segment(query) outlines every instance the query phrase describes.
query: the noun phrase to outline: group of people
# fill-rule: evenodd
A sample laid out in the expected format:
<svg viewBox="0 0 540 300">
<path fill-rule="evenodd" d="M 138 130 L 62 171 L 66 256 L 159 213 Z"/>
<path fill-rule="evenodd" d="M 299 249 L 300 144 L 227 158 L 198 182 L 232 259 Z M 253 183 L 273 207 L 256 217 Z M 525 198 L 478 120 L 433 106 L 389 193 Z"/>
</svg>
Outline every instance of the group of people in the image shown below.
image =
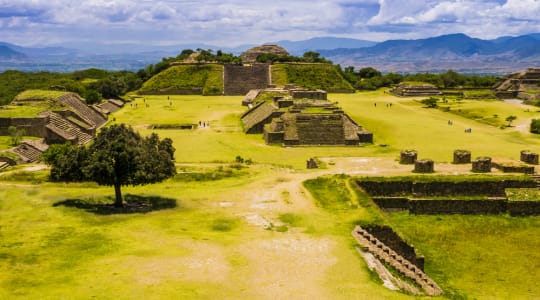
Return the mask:
<svg viewBox="0 0 540 300">
<path fill-rule="evenodd" d="M 198 122 L 199 126 L 200 127 L 204 128 L 206 127 L 210 127 L 210 125 L 209 121 L 203 122 L 205 121 L 200 121 Z"/>
<path fill-rule="evenodd" d="M 385 103 L 386 107 L 392 107 L 392 103 L 386 103 L 386 105 Z M 377 107 L 377 103 L 375 101 L 374 106 L 375 107 Z"/>
</svg>

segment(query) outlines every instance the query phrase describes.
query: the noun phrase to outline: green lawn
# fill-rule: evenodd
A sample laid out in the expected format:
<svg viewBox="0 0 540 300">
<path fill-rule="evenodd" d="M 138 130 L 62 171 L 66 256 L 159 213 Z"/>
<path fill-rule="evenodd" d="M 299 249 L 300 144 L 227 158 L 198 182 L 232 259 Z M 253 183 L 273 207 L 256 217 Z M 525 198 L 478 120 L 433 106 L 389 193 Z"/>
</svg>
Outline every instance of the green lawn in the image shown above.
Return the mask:
<svg viewBox="0 0 540 300">
<path fill-rule="evenodd" d="M 522 149 L 539 152 L 540 138 L 518 129 L 519 119 L 538 116 L 509 103 L 487 103 L 486 113 L 497 114 L 502 118 L 511 113 L 517 115 L 516 127 L 503 129 L 436 109 L 428 109 L 412 99 L 395 97 L 378 91 L 352 94 L 329 94 L 329 100 L 336 101 L 356 121 L 374 133 L 375 144 L 363 147 L 286 147 L 265 145 L 262 135 L 247 135 L 243 133 L 239 117 L 246 109 L 240 105 L 242 97 L 164 96 L 141 96 L 111 116 L 112 123 L 128 123 L 145 135 L 151 132 L 150 125 L 210 122 L 210 127 L 191 130 L 167 129 L 155 130 L 160 136 L 173 138 L 179 175 L 160 184 L 122 188 L 128 199 L 141 199 L 162 205 L 149 213 L 110 214 L 97 204 L 112 202 L 113 187 L 100 187 L 92 183 L 70 184 L 44 182 L 48 171 L 24 171 L 25 166 L 4 170 L 0 175 L 0 299 L 387 299 L 411 299 L 415 297 L 388 290 L 377 283 L 354 248 L 355 243 L 350 234 L 354 224 L 373 222 L 391 224 L 426 257 L 426 270 L 453 298 L 504 299 L 530 299 L 538 297 L 539 229 L 539 217 L 513 218 L 505 216 L 410 216 L 406 214 L 384 214 L 374 208 L 366 195 L 353 190 L 347 176 L 315 178 L 333 170 L 305 170 L 305 161 L 310 157 L 353 157 L 380 156 L 393 160 L 404 149 L 417 149 L 420 157 L 451 162 L 454 149 L 470 149 L 474 157 L 483 155 L 517 159 Z M 239 167 L 233 163 L 237 155 L 256 163 Z M 462 106 L 473 109 L 467 101 Z M 463 133 L 470 126 L 472 133 Z"/>
</svg>

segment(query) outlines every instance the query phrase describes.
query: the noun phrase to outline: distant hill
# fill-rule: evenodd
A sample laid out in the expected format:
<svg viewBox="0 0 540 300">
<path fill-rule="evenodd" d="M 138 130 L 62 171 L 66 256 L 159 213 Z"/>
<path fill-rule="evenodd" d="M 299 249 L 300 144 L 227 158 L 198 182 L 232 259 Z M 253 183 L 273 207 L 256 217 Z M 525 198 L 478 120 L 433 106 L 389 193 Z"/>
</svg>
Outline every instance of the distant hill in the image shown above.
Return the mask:
<svg viewBox="0 0 540 300">
<path fill-rule="evenodd" d="M 343 48 L 358 48 L 369 47 L 377 44 L 377 42 L 362 40 L 346 38 L 326 37 L 319 37 L 306 40 L 298 41 L 293 41 L 285 40 L 274 43 L 283 47 L 293 55 L 301 55 L 308 51 L 314 51 L 334 49 Z"/>
<path fill-rule="evenodd" d="M 485 40 L 472 38 L 464 34 L 450 34 L 431 38 L 412 40 L 391 40 L 383 42 L 371 47 L 351 49 L 338 49 L 321 51 L 321 54 L 337 63 L 356 66 L 370 65 L 385 71 L 418 72 L 423 71 L 444 71 L 448 69 L 482 72 L 482 71 L 506 73 L 510 70 L 520 69 L 540 64 L 540 34 L 533 34 L 515 37 L 503 37 L 493 40 Z"/>
<path fill-rule="evenodd" d="M 26 55 L 22 53 L 16 51 L 4 45 L 0 45 L 0 61 L 11 61 L 24 60 L 26 57 Z"/>
</svg>

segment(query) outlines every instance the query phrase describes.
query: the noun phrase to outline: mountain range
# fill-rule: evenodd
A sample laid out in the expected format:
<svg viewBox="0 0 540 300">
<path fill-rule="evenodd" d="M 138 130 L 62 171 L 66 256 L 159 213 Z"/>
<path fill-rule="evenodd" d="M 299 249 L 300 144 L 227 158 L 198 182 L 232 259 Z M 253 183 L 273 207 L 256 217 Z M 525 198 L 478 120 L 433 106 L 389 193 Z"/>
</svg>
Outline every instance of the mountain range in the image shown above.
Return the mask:
<svg viewBox="0 0 540 300">
<path fill-rule="evenodd" d="M 321 37 L 298 41 L 290 41 L 286 40 L 267 43 L 277 44 L 287 49 L 292 55 L 301 55 L 307 51 L 318 51 L 323 56 L 343 66 L 353 66 L 357 67 L 372 66 L 384 72 L 441 72 L 451 69 L 466 73 L 503 74 L 526 68 L 540 65 L 540 32 L 515 37 L 505 36 L 490 40 L 476 39 L 463 34 L 453 34 L 414 40 L 390 40 L 378 43 L 373 41 L 345 38 Z M 57 45 L 45 47 L 23 47 L 0 41 L 0 71 L 8 69 L 17 69 L 27 71 L 43 70 L 52 71 L 70 71 L 93 67 L 114 70 L 122 69 L 137 70 L 149 64 L 158 62 L 163 57 L 175 56 L 183 49 L 211 49 L 238 54 L 256 45 L 243 45 L 235 47 L 221 47 L 205 44 L 181 44 L 164 46 L 143 44 L 118 44 L 108 45 L 96 43 Z"/>
</svg>

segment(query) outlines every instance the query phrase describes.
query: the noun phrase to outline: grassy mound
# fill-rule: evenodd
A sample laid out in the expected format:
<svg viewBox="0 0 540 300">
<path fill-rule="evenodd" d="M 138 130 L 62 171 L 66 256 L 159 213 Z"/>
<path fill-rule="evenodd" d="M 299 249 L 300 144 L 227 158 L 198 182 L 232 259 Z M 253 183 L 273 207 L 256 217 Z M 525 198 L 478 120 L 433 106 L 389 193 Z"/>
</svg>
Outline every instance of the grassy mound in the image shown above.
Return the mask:
<svg viewBox="0 0 540 300">
<path fill-rule="evenodd" d="M 222 77 L 223 71 L 223 66 L 215 64 L 208 64 L 204 65 L 180 65 L 171 67 L 160 73 L 154 76 L 144 83 L 140 90 L 142 93 L 149 92 L 175 90 L 189 90 L 195 88 L 202 88 L 203 95 L 217 95 L 222 94 L 223 88 L 223 81 Z"/>
<path fill-rule="evenodd" d="M 355 89 L 340 75 L 335 66 L 327 64 L 311 64 L 307 65 L 297 64 L 277 64 L 272 66 L 272 73 L 273 83 L 279 86 L 282 86 L 288 83 L 295 84 L 308 89 L 323 89 L 331 92 L 334 91 L 338 92 L 347 90 L 352 91 Z"/>
<path fill-rule="evenodd" d="M 70 92 L 62 91 L 50 90 L 30 89 L 32 90 L 27 90 L 22 92 L 15 97 L 14 101 L 20 102 L 27 101 L 37 101 L 54 100 L 59 97 L 68 93 Z"/>
<path fill-rule="evenodd" d="M 12 103 L 13 104 L 2 106 L 0 110 L 0 117 L 5 117 L 9 118 L 18 117 L 35 117 L 41 112 L 49 110 L 54 110 L 63 106 L 55 99 L 69 92 L 62 91 L 40 90 L 26 90 L 17 95 Z"/>
</svg>

